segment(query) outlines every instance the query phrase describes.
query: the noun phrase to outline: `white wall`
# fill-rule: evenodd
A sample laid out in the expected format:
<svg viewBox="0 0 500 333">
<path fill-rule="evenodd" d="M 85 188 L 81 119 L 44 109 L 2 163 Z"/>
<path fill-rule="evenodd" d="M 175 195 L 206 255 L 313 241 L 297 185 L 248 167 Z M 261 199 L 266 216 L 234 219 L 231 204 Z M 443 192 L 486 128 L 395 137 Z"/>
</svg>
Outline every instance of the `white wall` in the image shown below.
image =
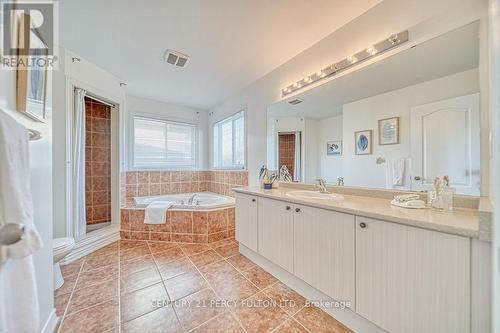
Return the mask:
<svg viewBox="0 0 500 333">
<path fill-rule="evenodd" d="M 492 269 L 493 293 L 492 298 L 493 304 L 492 308 L 493 328 L 493 332 L 498 333 L 500 332 L 500 295 L 500 214 L 498 213 L 500 210 L 500 177 L 497 173 L 500 168 L 500 0 L 490 0 L 490 30 L 491 34 L 490 39 L 491 45 L 490 58 L 491 64 L 490 89 L 491 93 L 490 100 L 492 110 L 491 125 L 493 142 L 491 176 L 492 198 L 496 213 L 494 215 L 492 258 L 493 265 Z"/>
<path fill-rule="evenodd" d="M 343 171 L 346 185 L 382 188 L 386 187 L 386 164 L 395 159 L 410 157 L 410 111 L 412 107 L 432 102 L 468 94 L 479 92 L 479 80 L 478 71 L 475 69 L 430 81 L 350 103 L 343 105 L 343 142 L 344 146 L 343 165 Z M 378 146 L 378 119 L 400 116 L 400 145 Z M 355 155 L 354 144 L 354 131 L 373 129 L 373 155 Z M 385 164 L 374 163 L 379 156 L 387 159 Z"/>
<path fill-rule="evenodd" d="M 327 155 L 327 142 L 343 140 L 342 115 L 323 119 L 319 121 L 318 138 L 319 175 L 319 177 L 325 180 L 330 184 L 335 184 L 338 178 L 343 176 L 343 168 L 342 164 L 344 151 L 345 147 L 344 146 L 342 155 Z"/>
<path fill-rule="evenodd" d="M 428 0 L 417 1 L 407 0 L 386 0 L 295 57 L 238 93 L 210 110 L 213 114 L 209 118 L 209 125 L 244 107 L 247 109 L 247 146 L 252 148 L 247 151 L 247 167 L 249 171 L 249 184 L 254 185 L 258 184 L 258 171 L 261 165 L 266 164 L 266 112 L 268 106 L 281 100 L 280 89 L 314 72 L 325 66 L 365 48 L 375 42 L 385 38 L 393 33 L 408 29 L 412 40 L 443 33 L 485 16 L 488 0 L 444 0 L 440 1 Z"/>
<path fill-rule="evenodd" d="M 207 130 L 208 114 L 206 110 L 199 109 L 148 99 L 127 95 L 127 108 L 125 116 L 126 128 L 126 144 L 128 149 L 127 156 L 127 169 L 131 169 L 130 152 L 131 147 L 130 136 L 130 121 L 132 115 L 140 115 L 160 118 L 169 120 L 196 124 L 198 128 L 198 168 L 203 169 L 207 168 L 207 154 L 208 137 Z"/>
<path fill-rule="evenodd" d="M 35 142 L 30 142 L 30 170 L 31 184 L 34 208 L 34 223 L 42 238 L 44 247 L 33 255 L 35 267 L 40 311 L 39 315 L 40 321 L 40 329 L 41 331 L 55 313 L 53 301 L 53 257 L 52 242 L 53 226 L 52 203 L 52 163 L 51 159 L 52 151 L 52 115 L 51 104 L 52 88 L 50 71 L 47 83 L 47 119 L 45 123 L 36 122 L 25 116 L 15 111 L 15 71 L 0 69 L 0 108 L 5 110 L 24 126 L 40 131 L 43 139 Z M 19 298 L 18 303 L 27 301 Z M 21 320 L 29 320 L 29 318 L 22 318 Z"/>
</svg>

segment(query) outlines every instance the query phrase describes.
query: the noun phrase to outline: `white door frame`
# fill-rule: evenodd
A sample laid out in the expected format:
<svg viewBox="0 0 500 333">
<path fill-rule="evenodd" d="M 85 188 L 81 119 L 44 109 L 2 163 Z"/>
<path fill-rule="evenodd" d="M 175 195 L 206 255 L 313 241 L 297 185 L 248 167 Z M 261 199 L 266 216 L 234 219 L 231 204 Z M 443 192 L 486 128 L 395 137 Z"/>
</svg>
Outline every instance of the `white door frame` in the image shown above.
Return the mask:
<svg viewBox="0 0 500 333">
<path fill-rule="evenodd" d="M 125 99 L 76 79 L 66 76 L 66 155 L 65 159 L 66 165 L 66 199 L 65 203 L 66 211 L 65 215 L 66 225 L 66 236 L 75 238 L 78 248 L 78 242 L 84 242 L 88 235 L 82 230 L 74 216 L 75 209 L 74 194 L 73 169 L 73 137 L 74 115 L 74 88 L 81 88 L 104 100 L 109 101 L 116 106 L 118 117 L 117 121 L 112 121 L 112 132 L 111 136 L 112 148 L 111 189 L 112 196 L 111 225 L 93 232 L 96 236 L 119 230 L 120 220 L 120 168 L 123 157 L 123 135 L 124 121 Z"/>
</svg>

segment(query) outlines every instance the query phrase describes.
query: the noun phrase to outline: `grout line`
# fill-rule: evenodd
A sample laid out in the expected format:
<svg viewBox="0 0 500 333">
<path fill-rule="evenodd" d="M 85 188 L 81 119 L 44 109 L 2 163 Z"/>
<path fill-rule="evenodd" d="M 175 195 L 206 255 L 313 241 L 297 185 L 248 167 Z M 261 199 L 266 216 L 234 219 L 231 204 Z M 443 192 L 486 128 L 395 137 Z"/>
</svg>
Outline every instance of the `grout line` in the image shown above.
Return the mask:
<svg viewBox="0 0 500 333">
<path fill-rule="evenodd" d="M 59 326 L 57 332 L 58 333 L 61 331 L 62 325 L 67 313 L 71 301 L 81 273 L 83 269 L 85 262 L 86 259 L 83 259 L 79 270 L 77 274 L 77 278 L 75 281 L 75 283 L 70 293 L 70 296 L 67 303 L 64 311 L 61 317 L 61 322 L 60 320 Z"/>
<path fill-rule="evenodd" d="M 222 300 L 223 299 L 216 291 L 204 275 L 195 264 L 194 264 L 189 256 L 186 255 L 187 258 L 206 282 L 208 286 L 216 296 L 218 298 Z M 240 321 L 234 313 L 232 313 L 231 309 L 226 305 L 224 305 L 224 307 L 236 321 L 244 332 L 248 332 L 246 330 Z M 225 260 L 224 258 L 220 261 Z M 217 316 L 213 317 L 216 318 Z"/>
<path fill-rule="evenodd" d="M 175 309 L 173 305 L 173 302 L 167 288 L 164 280 L 162 276 L 157 262 L 151 250 L 151 248 L 149 243 L 148 241 L 146 242 L 151 253 L 151 255 L 157 271 L 160 277 L 161 281 L 166 293 L 169 300 L 168 304 L 166 306 L 171 306 L 172 309 L 175 315 L 180 326 L 182 327 L 182 324 Z M 164 307 L 164 306 L 163 306 L 159 308 L 148 313 L 150 313 L 160 309 Z M 173 248 L 176 246 L 179 247 L 177 243 Z"/>
<path fill-rule="evenodd" d="M 121 248 L 120 241 L 118 241 L 118 292 L 118 332 L 121 333 L 121 328 L 122 330 L 121 323 Z"/>
</svg>

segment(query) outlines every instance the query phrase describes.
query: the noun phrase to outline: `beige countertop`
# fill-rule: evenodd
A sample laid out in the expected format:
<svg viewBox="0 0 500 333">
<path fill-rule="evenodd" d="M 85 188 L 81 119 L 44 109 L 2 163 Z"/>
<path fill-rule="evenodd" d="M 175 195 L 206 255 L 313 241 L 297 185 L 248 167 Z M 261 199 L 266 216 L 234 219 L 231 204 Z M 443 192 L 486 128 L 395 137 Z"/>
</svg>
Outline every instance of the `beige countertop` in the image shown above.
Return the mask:
<svg viewBox="0 0 500 333">
<path fill-rule="evenodd" d="M 277 189 L 265 190 L 258 187 L 247 187 L 245 188 L 235 188 L 234 192 L 248 194 L 299 204 L 340 212 L 402 224 L 458 235 L 475 238 L 479 238 L 479 213 L 477 209 L 456 208 L 452 212 L 438 211 L 427 209 L 409 209 L 392 206 L 389 199 L 363 196 L 358 196 L 334 193 L 339 199 L 330 200 L 298 199 L 287 196 L 288 192 L 298 190 L 291 188 L 281 187 Z"/>
</svg>

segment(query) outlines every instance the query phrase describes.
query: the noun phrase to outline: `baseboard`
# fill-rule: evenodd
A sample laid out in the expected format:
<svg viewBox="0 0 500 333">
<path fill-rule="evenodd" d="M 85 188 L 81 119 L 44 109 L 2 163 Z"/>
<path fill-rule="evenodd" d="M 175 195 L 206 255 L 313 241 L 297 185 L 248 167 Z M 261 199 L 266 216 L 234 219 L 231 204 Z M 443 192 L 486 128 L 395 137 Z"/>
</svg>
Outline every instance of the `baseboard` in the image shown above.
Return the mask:
<svg viewBox="0 0 500 333">
<path fill-rule="evenodd" d="M 110 225 L 110 226 L 94 231 L 90 233 L 84 238 L 77 241 L 75 247 L 72 252 L 61 261 L 62 264 L 67 264 L 91 253 L 109 244 L 119 240 L 120 238 L 119 225 Z"/>
<path fill-rule="evenodd" d="M 56 329 L 57 325 L 59 321 L 59 317 L 57 317 L 55 307 L 51 312 L 41 331 L 39 332 L 44 333 L 54 333 Z"/>
<path fill-rule="evenodd" d="M 239 249 L 241 254 L 247 257 L 268 272 L 311 302 L 320 301 L 333 301 L 333 299 L 326 295 L 277 265 L 271 262 L 259 254 L 239 243 Z M 355 332 L 372 333 L 384 333 L 385 331 L 371 322 L 356 313 L 350 309 L 332 308 L 328 308 L 322 307 L 322 309 L 343 324 Z"/>
</svg>

